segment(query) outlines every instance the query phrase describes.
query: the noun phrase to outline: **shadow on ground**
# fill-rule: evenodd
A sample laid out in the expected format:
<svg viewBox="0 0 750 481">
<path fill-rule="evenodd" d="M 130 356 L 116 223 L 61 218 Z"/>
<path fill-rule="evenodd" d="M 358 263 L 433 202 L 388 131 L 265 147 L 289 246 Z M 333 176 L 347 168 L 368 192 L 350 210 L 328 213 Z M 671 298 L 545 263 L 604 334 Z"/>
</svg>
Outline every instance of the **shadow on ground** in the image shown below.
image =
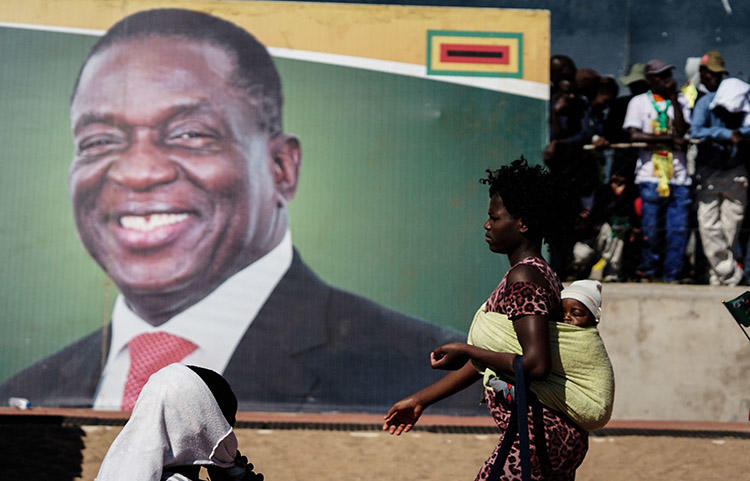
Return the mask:
<svg viewBox="0 0 750 481">
<path fill-rule="evenodd" d="M 30 424 L 28 415 L 16 420 L 14 416 L 3 416 L 0 420 L 0 463 L 3 467 L 2 479 L 48 481 L 72 481 L 81 475 L 85 433 L 80 426 L 64 425 L 64 418 L 52 416 L 39 419 L 40 422 Z"/>
</svg>

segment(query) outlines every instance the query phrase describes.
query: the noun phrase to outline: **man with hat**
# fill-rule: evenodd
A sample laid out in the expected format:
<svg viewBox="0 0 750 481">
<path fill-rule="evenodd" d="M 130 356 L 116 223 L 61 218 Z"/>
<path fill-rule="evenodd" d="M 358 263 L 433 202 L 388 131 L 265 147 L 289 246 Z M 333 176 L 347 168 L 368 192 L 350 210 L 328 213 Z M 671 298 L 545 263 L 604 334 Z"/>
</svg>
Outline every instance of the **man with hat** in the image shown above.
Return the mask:
<svg viewBox="0 0 750 481">
<path fill-rule="evenodd" d="M 648 90 L 648 83 L 645 76 L 645 64 L 639 63 L 635 63 L 631 67 L 627 75 L 620 76 L 619 79 L 622 84 L 628 86 L 632 95 L 635 96 L 644 93 Z"/>
<path fill-rule="evenodd" d="M 747 115 L 733 98 L 743 98 L 747 91 L 747 84 L 737 79 L 722 80 L 728 74 L 719 50 L 711 50 L 702 57 L 700 63 L 701 84 L 709 91 L 696 102 L 693 112 L 690 133 L 691 137 L 703 141 L 699 144 L 696 162 L 696 192 L 698 225 L 704 252 L 709 265 L 709 284 L 714 285 L 737 285 L 742 278 L 743 273 L 735 257 L 735 248 L 747 201 L 748 176 L 744 163 L 747 159 L 747 152 L 741 139 L 750 137 L 750 126 L 742 126 Z"/>
<path fill-rule="evenodd" d="M 685 98 L 679 95 L 672 71 L 675 67 L 659 59 L 652 59 L 645 65 L 644 73 L 650 88 L 647 92 L 637 95 L 629 102 L 623 126 L 628 131 L 633 142 L 645 142 L 648 146 L 639 150 L 635 173 L 635 183 L 639 186 L 642 202 L 642 228 L 645 238 L 638 273 L 642 279 L 649 280 L 661 274 L 666 282 L 676 282 L 681 278 L 684 252 L 687 240 L 688 210 L 690 203 L 690 189 L 691 179 L 687 170 L 685 154 L 688 108 Z M 659 249 L 660 236 L 663 232 L 664 249 Z"/>
<path fill-rule="evenodd" d="M 726 70 L 724 60 L 721 54 L 718 50 L 711 50 L 701 57 L 699 70 L 701 82 L 708 92 L 716 92 L 724 76 L 728 74 L 728 71 Z"/>
</svg>

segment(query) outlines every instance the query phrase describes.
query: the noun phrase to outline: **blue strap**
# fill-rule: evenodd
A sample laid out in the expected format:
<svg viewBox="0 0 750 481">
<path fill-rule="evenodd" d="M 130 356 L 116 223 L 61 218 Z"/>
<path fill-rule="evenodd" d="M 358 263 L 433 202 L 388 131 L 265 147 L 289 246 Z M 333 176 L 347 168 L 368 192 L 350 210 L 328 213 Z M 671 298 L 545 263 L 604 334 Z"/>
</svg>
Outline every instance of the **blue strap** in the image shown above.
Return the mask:
<svg viewBox="0 0 750 481">
<path fill-rule="evenodd" d="M 488 481 L 493 481 L 499 479 L 511 448 L 518 433 L 519 441 L 522 481 L 531 481 L 531 469 L 529 439 L 527 393 L 524 373 L 522 356 L 517 355 L 513 362 L 516 385 L 516 400 L 511 406 L 511 415 L 496 458 L 488 474 Z M 540 439 L 544 444 L 544 436 Z"/>
<path fill-rule="evenodd" d="M 500 478 L 501 470 L 503 469 L 513 443 L 516 438 L 518 424 L 517 421 L 518 410 L 516 408 L 514 403 L 511 408 L 511 415 L 506 430 L 503 435 L 502 441 L 495 461 L 491 467 L 487 480 L 490 481 L 498 480 Z"/>
<path fill-rule="evenodd" d="M 527 390 L 523 368 L 523 360 L 522 356 L 517 355 L 513 361 L 516 384 L 516 393 L 517 397 L 516 404 L 518 412 L 518 430 L 521 466 L 521 475 L 522 481 L 531 481 L 531 470 L 529 440 L 528 414 Z"/>
</svg>

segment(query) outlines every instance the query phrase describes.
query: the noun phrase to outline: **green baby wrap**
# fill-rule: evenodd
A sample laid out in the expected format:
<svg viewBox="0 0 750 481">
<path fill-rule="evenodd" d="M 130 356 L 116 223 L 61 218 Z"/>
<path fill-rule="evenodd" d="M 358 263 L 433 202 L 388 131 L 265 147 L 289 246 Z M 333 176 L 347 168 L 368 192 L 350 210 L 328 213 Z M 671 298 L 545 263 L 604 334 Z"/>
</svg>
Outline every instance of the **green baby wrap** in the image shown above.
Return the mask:
<svg viewBox="0 0 750 481">
<path fill-rule="evenodd" d="M 529 388 L 543 404 L 566 415 L 582 428 L 591 431 L 603 427 L 611 416 L 614 393 L 614 375 L 607 352 L 596 327 L 584 328 L 565 323 L 549 322 L 549 332 L 551 367 L 549 376 L 543 380 L 531 382 Z M 504 314 L 493 312 L 485 312 L 483 304 L 475 315 L 466 341 L 471 345 L 496 352 L 522 353 L 512 321 Z M 505 373 L 496 373 L 486 366 L 474 362 L 475 367 L 483 374 L 485 387 L 492 376 L 514 383 L 513 376 Z"/>
</svg>

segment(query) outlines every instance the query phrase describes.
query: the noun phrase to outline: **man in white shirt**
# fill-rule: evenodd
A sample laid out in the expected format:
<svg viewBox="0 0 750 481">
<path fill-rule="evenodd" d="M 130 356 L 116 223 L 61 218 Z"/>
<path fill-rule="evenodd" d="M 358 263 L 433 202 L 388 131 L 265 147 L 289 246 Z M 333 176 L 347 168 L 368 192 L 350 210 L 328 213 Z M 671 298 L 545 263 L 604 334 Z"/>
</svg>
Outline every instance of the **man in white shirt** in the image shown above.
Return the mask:
<svg viewBox="0 0 750 481">
<path fill-rule="evenodd" d="M 79 74 L 70 103 L 75 152 L 68 183 L 77 227 L 83 245 L 120 289 L 111 324 L 14 376 L 0 387 L 0 393 L 26 396 L 36 405 L 91 406 L 103 409 L 130 409 L 149 374 L 177 360 L 221 372 L 235 389 L 241 409 L 327 410 L 331 409 L 382 410 L 414 385 L 437 379 L 428 367 L 428 354 L 435 346 L 463 337 L 460 333 L 405 316 L 323 283 L 302 261 L 292 245 L 286 205 L 295 195 L 301 158 L 299 139 L 283 132 L 281 121 L 282 94 L 279 76 L 266 48 L 242 28 L 213 16 L 185 10 L 153 10 L 134 14 L 118 22 L 93 47 Z M 471 393 L 445 409 L 474 411 L 476 400 Z"/>
<path fill-rule="evenodd" d="M 674 67 L 657 58 L 646 63 L 645 74 L 651 90 L 634 97 L 629 102 L 622 129 L 628 130 L 632 141 L 648 143 L 648 147 L 640 149 L 636 165 L 635 182 L 639 186 L 642 202 L 642 228 L 645 239 L 637 274 L 650 281 L 660 273 L 666 282 L 677 282 L 681 277 L 688 230 L 688 211 L 690 204 L 690 189 L 691 179 L 687 171 L 685 155 L 688 107 L 686 100 L 678 94 L 672 71 Z M 660 253 L 659 242 L 664 242 L 663 259 Z"/>
</svg>

